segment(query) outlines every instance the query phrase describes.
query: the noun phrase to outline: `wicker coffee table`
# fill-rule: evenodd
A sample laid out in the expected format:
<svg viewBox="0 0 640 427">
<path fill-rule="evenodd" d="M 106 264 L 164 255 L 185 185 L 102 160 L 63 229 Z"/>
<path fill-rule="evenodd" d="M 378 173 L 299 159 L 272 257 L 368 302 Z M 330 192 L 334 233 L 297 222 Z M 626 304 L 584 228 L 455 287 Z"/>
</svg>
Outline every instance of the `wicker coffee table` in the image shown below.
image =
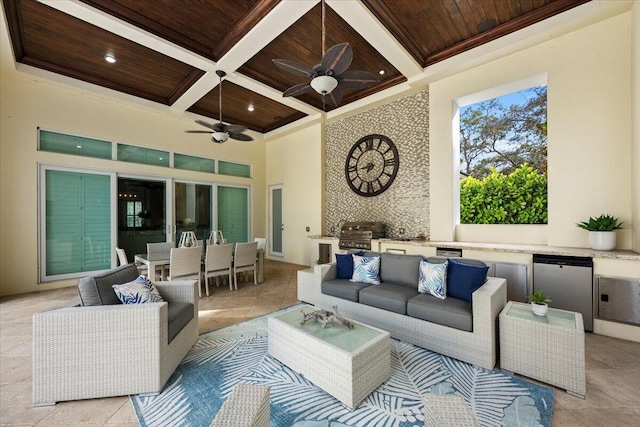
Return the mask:
<svg viewBox="0 0 640 427">
<path fill-rule="evenodd" d="M 500 330 L 500 365 L 501 369 L 517 373 L 566 389 L 568 393 L 584 399 L 586 391 L 585 355 L 583 319 L 581 313 L 549 308 L 546 316 L 538 316 L 534 315 L 529 304 L 509 301 L 499 316 Z"/>
<path fill-rule="evenodd" d="M 390 376 L 390 333 L 353 321 L 354 328 L 350 330 L 339 324 L 332 324 L 323 329 L 319 323 L 310 321 L 301 326 L 302 313 L 299 308 L 268 318 L 268 353 L 330 394 L 351 409 L 355 408 L 360 402 Z M 317 309 L 314 306 L 304 306 L 305 314 Z"/>
</svg>

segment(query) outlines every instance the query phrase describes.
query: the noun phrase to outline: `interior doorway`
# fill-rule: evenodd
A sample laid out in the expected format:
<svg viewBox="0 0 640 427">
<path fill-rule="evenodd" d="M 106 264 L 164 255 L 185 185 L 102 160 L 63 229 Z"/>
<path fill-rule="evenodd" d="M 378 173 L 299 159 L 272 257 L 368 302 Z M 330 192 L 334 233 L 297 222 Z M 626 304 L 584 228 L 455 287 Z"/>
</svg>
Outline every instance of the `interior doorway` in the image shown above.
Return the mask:
<svg viewBox="0 0 640 427">
<path fill-rule="evenodd" d="M 280 256 L 284 256 L 283 251 L 283 234 L 284 230 L 282 206 L 283 200 L 283 185 L 275 185 L 269 187 L 270 191 L 270 240 L 270 254 Z"/>
</svg>

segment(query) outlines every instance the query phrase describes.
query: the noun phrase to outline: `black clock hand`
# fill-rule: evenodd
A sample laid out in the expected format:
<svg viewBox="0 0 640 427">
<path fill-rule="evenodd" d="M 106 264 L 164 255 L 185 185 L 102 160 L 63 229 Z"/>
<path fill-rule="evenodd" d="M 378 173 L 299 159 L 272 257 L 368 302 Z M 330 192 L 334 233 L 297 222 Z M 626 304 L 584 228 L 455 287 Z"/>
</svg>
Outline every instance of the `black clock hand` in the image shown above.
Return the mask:
<svg viewBox="0 0 640 427">
<path fill-rule="evenodd" d="M 359 169 L 366 169 L 366 172 L 370 172 L 375 166 L 374 164 L 370 162 L 365 166 L 364 166 Z"/>
</svg>

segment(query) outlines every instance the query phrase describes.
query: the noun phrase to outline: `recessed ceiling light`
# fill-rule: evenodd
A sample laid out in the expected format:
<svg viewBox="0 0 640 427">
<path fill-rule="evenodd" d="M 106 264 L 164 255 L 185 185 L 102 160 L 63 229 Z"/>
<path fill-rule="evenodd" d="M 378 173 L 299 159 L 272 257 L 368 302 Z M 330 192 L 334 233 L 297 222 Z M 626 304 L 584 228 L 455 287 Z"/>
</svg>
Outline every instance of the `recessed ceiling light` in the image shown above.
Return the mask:
<svg viewBox="0 0 640 427">
<path fill-rule="evenodd" d="M 116 62 L 116 61 L 115 57 L 111 54 L 106 54 L 104 58 L 108 63 L 112 63 L 112 64 Z"/>
<path fill-rule="evenodd" d="M 380 75 L 384 75 L 385 74 L 385 70 L 381 70 L 377 73 Z"/>
<path fill-rule="evenodd" d="M 247 109 L 251 112 L 255 110 L 253 109 L 255 109 L 253 105 L 250 104 Z"/>
</svg>

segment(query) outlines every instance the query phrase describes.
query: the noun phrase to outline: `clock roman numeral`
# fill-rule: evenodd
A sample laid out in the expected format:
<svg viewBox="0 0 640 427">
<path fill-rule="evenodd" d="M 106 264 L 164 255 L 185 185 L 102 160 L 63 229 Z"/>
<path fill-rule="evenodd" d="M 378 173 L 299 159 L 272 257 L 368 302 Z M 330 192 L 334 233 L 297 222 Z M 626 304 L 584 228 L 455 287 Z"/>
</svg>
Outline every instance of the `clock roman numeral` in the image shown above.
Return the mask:
<svg viewBox="0 0 640 427">
<path fill-rule="evenodd" d="M 396 160 L 395 158 L 390 158 L 392 159 L 385 159 L 384 164 L 385 167 L 390 166 L 395 166 Z"/>
</svg>

